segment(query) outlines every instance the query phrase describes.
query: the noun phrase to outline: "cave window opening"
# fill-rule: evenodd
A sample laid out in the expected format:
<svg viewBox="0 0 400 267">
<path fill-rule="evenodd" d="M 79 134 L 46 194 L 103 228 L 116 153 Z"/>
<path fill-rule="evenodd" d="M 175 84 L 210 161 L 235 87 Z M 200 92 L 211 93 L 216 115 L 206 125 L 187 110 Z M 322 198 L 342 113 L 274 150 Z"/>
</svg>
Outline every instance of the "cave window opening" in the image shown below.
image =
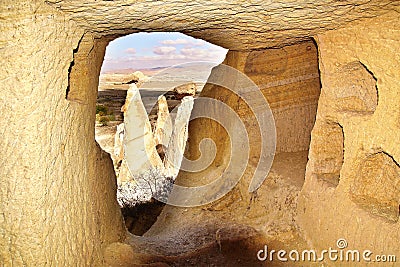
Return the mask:
<svg viewBox="0 0 400 267">
<path fill-rule="evenodd" d="M 201 40 L 179 33 L 157 32 L 154 33 L 135 33 L 112 40 L 107 47 L 99 79 L 98 93 L 96 107 L 96 116 L 95 137 L 102 149 L 110 154 L 113 161 L 117 180 L 119 197 L 118 201 L 121 206 L 127 228 L 132 234 L 139 235 L 144 234 L 156 220 L 165 205 L 154 199 L 133 201 L 131 194 L 134 182 L 124 161 L 122 143 L 124 132 L 123 126 L 124 114 L 128 106 L 126 102 L 129 87 L 133 86 L 138 88 L 142 101 L 147 113 L 153 133 L 156 129 L 156 125 L 158 117 L 158 106 L 149 103 L 157 103 L 157 98 L 164 94 L 171 118 L 175 117 L 177 108 L 184 97 L 191 94 L 195 97 L 200 93 L 213 66 L 222 62 L 228 50 Z M 190 63 L 199 61 L 214 62 L 201 69 L 190 69 Z M 176 90 L 176 84 L 191 85 L 193 90 L 189 92 Z M 162 161 L 165 153 L 163 145 L 156 144 L 156 150 Z"/>
</svg>

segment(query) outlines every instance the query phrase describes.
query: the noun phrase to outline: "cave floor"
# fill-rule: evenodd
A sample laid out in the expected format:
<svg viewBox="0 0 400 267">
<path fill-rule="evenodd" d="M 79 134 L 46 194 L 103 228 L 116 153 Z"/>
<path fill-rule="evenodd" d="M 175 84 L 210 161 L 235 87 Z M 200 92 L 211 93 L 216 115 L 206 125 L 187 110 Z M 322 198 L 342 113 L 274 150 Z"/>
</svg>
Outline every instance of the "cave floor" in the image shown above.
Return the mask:
<svg viewBox="0 0 400 267">
<path fill-rule="evenodd" d="M 310 249 L 298 229 L 295 220 L 296 214 L 297 196 L 303 184 L 308 151 L 290 153 L 277 153 L 269 177 L 263 184 L 263 192 L 254 205 L 255 215 L 250 212 L 245 214 L 234 213 L 243 206 L 238 199 L 225 208 L 231 211 L 225 212 L 220 210 L 200 208 L 183 208 L 166 206 L 151 229 L 142 236 L 130 235 L 125 242 L 130 246 L 131 256 L 123 258 L 131 264 L 121 266 L 288 266 L 288 262 L 272 261 L 259 261 L 256 253 L 267 245 L 269 250 L 273 249 L 277 251 L 281 249 L 288 251 L 295 249 Z M 302 266 L 302 262 L 291 262 L 289 266 Z M 267 208 L 261 208 L 263 203 L 271 203 Z M 293 203 L 288 204 L 289 195 L 293 197 Z M 307 266 L 317 265 L 317 263 L 308 262 Z M 264 224 L 258 223 L 264 220 Z"/>
</svg>

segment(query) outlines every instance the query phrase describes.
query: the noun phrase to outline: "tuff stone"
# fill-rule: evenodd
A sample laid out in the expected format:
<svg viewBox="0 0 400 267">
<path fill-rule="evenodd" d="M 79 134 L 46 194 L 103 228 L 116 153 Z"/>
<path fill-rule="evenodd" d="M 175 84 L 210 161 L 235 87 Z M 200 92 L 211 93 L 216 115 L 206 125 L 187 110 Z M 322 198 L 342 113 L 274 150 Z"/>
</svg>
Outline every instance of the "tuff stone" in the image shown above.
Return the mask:
<svg viewBox="0 0 400 267">
<path fill-rule="evenodd" d="M 0 262 L 5 266 L 97 266 L 117 264 L 135 264 L 127 261 L 137 260 L 137 265 L 178 262 L 184 265 L 189 260 L 196 262 L 205 251 L 218 258 L 222 254 L 231 257 L 246 255 L 244 250 L 230 254 L 224 254 L 236 244 L 256 251 L 267 242 L 277 247 L 326 249 L 333 246 L 338 238 L 345 237 L 353 249 L 373 249 L 376 254 L 398 253 L 400 239 L 399 222 L 396 218 L 400 155 L 399 20 L 400 2 L 384 0 L 265 1 L 197 2 L 172 1 L 24 1 L 3 0 L 0 6 L 1 17 L 0 44 L 2 53 L 0 75 L 0 104 L 3 121 L 0 145 Z M 101 150 L 94 140 L 95 108 L 99 74 L 107 43 L 114 38 L 139 31 L 179 31 L 230 49 L 225 63 L 246 73 L 260 86 L 274 113 L 278 133 L 277 144 L 278 152 L 269 177 L 254 194 L 248 192 L 249 178 L 254 171 L 259 153 L 259 130 L 249 134 L 251 159 L 242 181 L 225 197 L 204 207 L 190 209 L 171 207 L 164 209 L 157 222 L 143 238 L 132 237 L 126 231 L 116 197 L 116 180 L 110 155 Z M 227 135 L 220 126 L 209 120 L 190 123 L 188 156 L 194 159 L 201 153 L 193 146 L 205 134 L 202 129 L 207 128 L 219 150 L 209 170 L 195 174 L 179 173 L 177 181 L 183 184 L 198 184 L 218 176 L 223 170 L 229 149 Z M 221 88 L 205 87 L 203 94 L 225 102 L 234 107 L 249 129 L 257 128 L 246 105 Z M 316 41 L 317 47 L 310 42 L 310 37 Z M 183 246 L 170 246 L 175 241 Z M 325 149 L 324 145 L 332 145 L 333 149 Z M 380 174 L 383 182 L 376 183 Z"/>
</svg>

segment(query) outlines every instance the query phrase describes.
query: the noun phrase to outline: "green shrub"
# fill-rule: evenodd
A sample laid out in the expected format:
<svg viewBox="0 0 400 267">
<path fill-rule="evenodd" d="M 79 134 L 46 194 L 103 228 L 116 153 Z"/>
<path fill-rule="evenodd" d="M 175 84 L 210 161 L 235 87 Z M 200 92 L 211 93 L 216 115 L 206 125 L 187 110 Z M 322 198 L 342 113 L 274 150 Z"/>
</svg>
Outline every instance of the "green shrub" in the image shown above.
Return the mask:
<svg viewBox="0 0 400 267">
<path fill-rule="evenodd" d="M 113 121 L 115 121 L 115 116 L 112 111 L 109 110 L 108 107 L 100 104 L 99 104 L 97 105 L 96 106 L 96 121 L 97 121 L 103 126 L 109 125 L 108 124 L 108 122 Z"/>
<path fill-rule="evenodd" d="M 115 121 L 116 119 L 115 115 L 113 114 L 109 114 L 111 115 L 108 115 L 109 120 L 111 121 Z"/>
<path fill-rule="evenodd" d="M 100 116 L 107 115 L 108 113 L 108 108 L 106 106 L 102 105 L 96 105 L 96 114 L 100 114 Z"/>
<path fill-rule="evenodd" d="M 99 123 L 103 126 L 107 126 L 109 121 L 110 121 L 109 117 L 107 116 L 100 116 L 99 121 Z"/>
</svg>

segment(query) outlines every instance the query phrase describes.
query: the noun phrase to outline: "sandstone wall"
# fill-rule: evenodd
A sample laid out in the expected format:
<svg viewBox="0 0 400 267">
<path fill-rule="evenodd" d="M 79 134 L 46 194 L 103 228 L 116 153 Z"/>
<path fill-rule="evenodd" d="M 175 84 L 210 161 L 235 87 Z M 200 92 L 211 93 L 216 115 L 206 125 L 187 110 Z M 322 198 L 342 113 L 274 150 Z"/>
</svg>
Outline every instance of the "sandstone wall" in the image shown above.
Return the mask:
<svg viewBox="0 0 400 267">
<path fill-rule="evenodd" d="M 246 74 L 260 89 L 272 110 L 276 126 L 277 143 L 276 152 L 295 152 L 308 150 L 311 131 L 314 124 L 320 90 L 320 85 L 316 47 L 312 41 L 308 41 L 301 44 L 289 46 L 279 49 L 268 49 L 249 52 L 229 51 L 223 64 L 230 66 Z M 204 88 L 201 96 L 214 98 L 231 106 L 241 118 L 245 124 L 249 135 L 251 150 L 250 158 L 255 161 L 259 155 L 261 143 L 259 128 L 252 112 L 243 99 L 227 89 L 216 85 L 207 84 Z M 228 138 L 223 128 L 208 119 L 196 119 L 190 125 L 189 157 L 194 159 L 200 156 L 199 149 L 199 142 L 204 138 L 208 137 L 215 141 L 218 147 L 216 162 L 217 166 L 229 152 Z M 206 107 L 210 112 L 211 118 L 213 112 L 219 112 Z"/>
<path fill-rule="evenodd" d="M 47 5 L 38 1 L 2 1 L 0 10 L 2 17 L 0 36 L 2 57 L 0 101 L 2 120 L 0 147 L 1 152 L 0 185 L 0 266 L 100 266 L 103 260 L 103 250 L 109 243 L 124 239 L 125 233 L 122 218 L 115 199 L 115 179 L 110 157 L 94 142 L 95 105 L 98 79 L 105 43 L 93 39 L 90 34 L 85 35 L 75 24 Z M 66 93 L 68 85 L 70 89 L 66 100 Z M 72 60 L 75 64 L 70 68 Z"/>
<path fill-rule="evenodd" d="M 303 245 L 297 237 L 294 217 L 296 210 L 297 196 L 303 183 L 308 146 L 315 117 L 320 88 L 316 47 L 312 41 L 285 47 L 281 49 L 268 49 L 245 52 L 229 51 L 224 63 L 248 75 L 259 87 L 271 106 L 277 127 L 277 153 L 268 178 L 256 192 L 249 193 L 248 186 L 257 166 L 261 145 L 260 132 L 268 129 L 260 129 L 251 110 L 239 96 L 221 86 L 206 84 L 200 96 L 213 98 L 228 105 L 239 115 L 247 130 L 249 137 L 250 153 L 244 174 L 236 187 L 224 197 L 210 204 L 201 207 L 185 208 L 166 206 L 155 224 L 146 235 L 151 236 L 167 235 L 186 227 L 199 227 L 203 225 L 221 225 L 235 222 L 253 227 L 268 237 L 269 243 L 273 240 L 285 240 L 285 247 L 292 243 L 297 247 Z M 196 173 L 180 171 L 176 183 L 181 185 L 190 186 L 206 184 L 218 178 L 225 170 L 231 158 L 239 155 L 231 155 L 229 135 L 223 127 L 210 119 L 197 119 L 190 122 L 187 157 L 193 160 L 203 156 L 199 150 L 199 142 L 206 138 L 212 139 L 216 146 L 216 158 L 207 169 Z M 221 112 L 217 104 L 204 106 L 195 102 L 194 109 L 205 109 L 210 118 Z M 226 77 L 216 69 L 209 76 L 218 75 L 223 79 L 232 80 L 236 77 Z M 202 152 L 209 153 L 209 149 Z"/>
<path fill-rule="evenodd" d="M 250 77 L 259 87 L 272 109 L 275 121 L 277 134 L 277 152 L 294 152 L 308 150 L 309 146 L 311 130 L 314 124 L 320 90 L 317 54 L 316 48 L 313 42 L 309 41 L 298 45 L 288 46 L 281 49 L 269 49 L 262 51 L 254 51 L 249 53 L 244 68 L 244 73 Z"/>
<path fill-rule="evenodd" d="M 400 202 L 400 66 L 399 42 L 400 38 L 399 26 L 400 21 L 398 13 L 391 13 L 386 16 L 360 22 L 348 27 L 318 35 L 316 39 L 318 44 L 322 86 L 318 109 L 317 121 L 313 130 L 305 183 L 301 194 L 298 212 L 299 216 L 298 220 L 306 235 L 317 248 L 324 249 L 330 246 L 334 246 L 337 239 L 346 238 L 351 249 L 369 249 L 376 253 L 399 254 L 400 232 L 399 212 Z"/>
<path fill-rule="evenodd" d="M 2 54 L 0 76 L 1 84 L 0 97 L 2 121 L 0 148 L 0 262 L 6 266 L 101 266 L 104 262 L 104 251 L 109 244 L 125 239 L 125 231 L 115 197 L 115 179 L 109 155 L 101 151 L 94 141 L 95 101 L 99 72 L 106 42 L 102 37 L 113 38 L 138 31 L 180 31 L 235 50 L 262 50 L 255 52 L 230 52 L 226 62 L 250 75 L 259 85 L 267 85 L 263 92 L 274 110 L 279 136 L 286 136 L 277 144 L 280 152 L 305 149 L 308 139 L 307 130 L 311 126 L 317 91 L 316 77 L 303 78 L 309 74 L 315 74 L 315 66 L 306 66 L 303 73 L 299 69 L 315 48 L 311 43 L 295 46 L 295 50 L 269 50 L 263 48 L 298 43 L 316 35 L 320 50 L 320 65 L 323 87 L 315 129 L 313 133 L 306 180 L 301 196 L 298 220 L 312 244 L 320 248 L 331 247 L 339 236 L 347 238 L 350 245 L 373 246 L 376 253 L 398 251 L 399 224 L 395 209 L 398 204 L 399 142 L 399 46 L 398 13 L 387 13 L 399 9 L 399 1 L 289 1 L 246 3 L 240 1 L 228 3 L 160 1 L 18 1 L 2 0 L 1 5 L 0 44 Z M 152 233 L 173 231 L 184 222 L 201 223 L 231 221 L 248 224 L 272 236 L 277 232 L 286 233 L 279 240 L 291 239 L 296 233 L 295 216 L 298 192 L 302 184 L 306 156 L 298 152 L 277 154 L 282 157 L 274 163 L 270 179 L 254 194 L 248 194 L 248 183 L 257 161 L 259 131 L 250 131 L 252 157 L 241 183 L 221 201 L 194 210 L 167 208 Z M 193 183 L 210 179 L 223 171 L 225 156 L 229 151 L 223 129 L 209 122 L 207 127 L 220 149 L 212 169 L 194 176 L 182 173 L 181 183 Z M 219 88 L 206 93 L 231 105 L 238 104 L 237 99 Z M 241 103 L 237 110 L 249 128 L 253 130 L 253 118 Z M 292 74 L 275 72 L 281 68 L 285 58 L 297 65 Z M 347 26 L 364 17 L 376 18 L 351 26 Z M 264 65 L 262 61 L 276 56 L 277 60 Z M 285 84 L 273 84 L 276 78 Z M 329 29 L 336 29 L 345 28 L 321 34 Z M 190 156 L 195 157 L 197 152 L 193 149 Z M 293 57 L 280 56 L 286 52 Z M 189 138 L 197 139 L 196 135 L 192 133 Z M 303 80 L 290 80 L 300 76 Z"/>
<path fill-rule="evenodd" d="M 304 41 L 318 33 L 337 28 L 362 18 L 369 18 L 384 14 L 393 9 L 400 10 L 400 5 L 399 1 L 381 0 L 349 0 L 345 2 L 340 0 L 311 0 L 293 1 L 283 0 L 275 1 L 255 0 L 250 2 L 240 0 L 213 2 L 207 0 L 189 1 L 166 0 L 160 1 L 108 1 L 86 0 L 84 2 L 60 0 L 47 0 L 46 2 L 67 14 L 70 18 L 77 22 L 79 26 L 92 32 L 97 36 L 112 35 L 124 35 L 135 32 L 146 31 L 164 31 L 169 32 L 178 31 L 210 42 L 232 50 L 241 50 L 262 49 L 268 47 L 280 47 Z"/>
</svg>

